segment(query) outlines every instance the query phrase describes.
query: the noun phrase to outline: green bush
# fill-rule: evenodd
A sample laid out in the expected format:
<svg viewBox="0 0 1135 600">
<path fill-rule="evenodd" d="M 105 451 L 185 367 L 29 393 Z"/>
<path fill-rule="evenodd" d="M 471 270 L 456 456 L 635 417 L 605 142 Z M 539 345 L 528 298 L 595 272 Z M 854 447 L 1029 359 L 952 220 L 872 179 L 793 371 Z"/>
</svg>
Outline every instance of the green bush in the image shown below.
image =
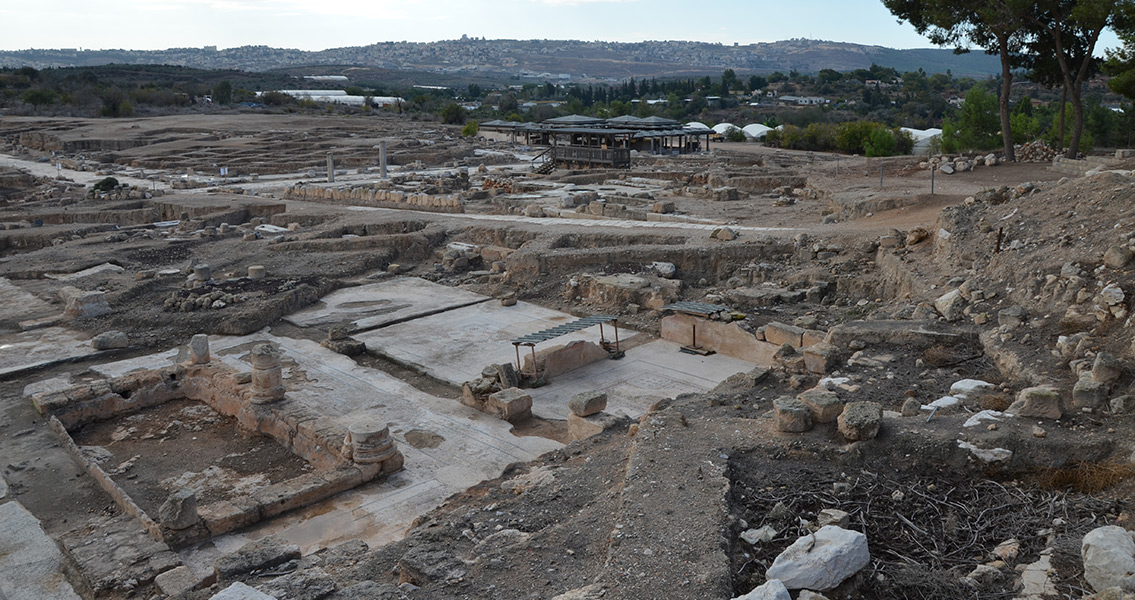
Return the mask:
<svg viewBox="0 0 1135 600">
<path fill-rule="evenodd" d="M 461 132 L 461 135 L 465 137 L 471 137 L 476 136 L 479 131 L 479 123 L 475 120 L 471 120 L 466 123 Z"/>
<path fill-rule="evenodd" d="M 748 140 L 745 135 L 741 129 L 736 127 L 733 127 L 728 130 L 724 136 L 726 141 L 731 142 L 744 142 Z"/>
<path fill-rule="evenodd" d="M 979 86 L 975 86 L 966 94 L 965 101 L 954 119 L 943 120 L 942 150 L 949 153 L 973 150 L 990 150 L 1001 146 L 999 109 L 997 98 Z"/>
<path fill-rule="evenodd" d="M 460 125 L 464 124 L 466 120 L 466 110 L 454 102 L 449 102 L 441 111 L 440 115 L 443 123 L 447 124 Z"/>
<path fill-rule="evenodd" d="M 884 128 L 878 128 L 871 131 L 865 143 L 865 155 L 868 157 L 877 157 L 894 156 L 896 149 L 896 144 L 895 135 L 890 131 Z"/>
<path fill-rule="evenodd" d="M 93 190 L 101 192 L 108 192 L 119 186 L 119 183 L 117 179 L 113 177 L 106 177 L 93 185 Z"/>
</svg>

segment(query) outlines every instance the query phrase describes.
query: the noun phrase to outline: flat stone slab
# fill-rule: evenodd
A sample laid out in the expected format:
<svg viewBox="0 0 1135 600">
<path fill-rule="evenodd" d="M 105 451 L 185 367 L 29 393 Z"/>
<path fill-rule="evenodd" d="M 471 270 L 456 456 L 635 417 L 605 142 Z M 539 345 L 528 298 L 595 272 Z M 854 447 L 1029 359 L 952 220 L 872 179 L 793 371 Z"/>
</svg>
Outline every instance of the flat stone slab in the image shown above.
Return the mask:
<svg viewBox="0 0 1135 600">
<path fill-rule="evenodd" d="M 459 386 L 463 383 L 480 377 L 482 369 L 489 364 L 516 363 L 516 350 L 510 341 L 521 336 L 568 323 L 577 319 L 571 315 L 524 302 L 508 307 L 501 306 L 499 302 L 487 302 L 355 335 L 368 349 L 416 367 L 436 378 Z M 536 346 L 537 351 L 578 340 L 596 343 L 600 340 L 599 325 L 550 340 Z M 610 341 L 614 339 L 613 328 L 604 325 L 604 332 Z M 530 351 L 522 347 L 522 353 Z"/>
<path fill-rule="evenodd" d="M 10 321 L 14 326 L 15 322 L 36 319 L 55 314 L 59 314 L 62 310 L 61 306 L 54 307 L 49 303 L 26 291 L 6 278 L 0 277 L 0 322 Z"/>
<path fill-rule="evenodd" d="M 81 600 L 63 574 L 65 559 L 54 542 L 44 531 L 39 521 L 18 502 L 13 501 L 0 505 L 0 596 L 9 600 Z"/>
<path fill-rule="evenodd" d="M 704 357 L 680 352 L 680 344 L 664 340 L 658 340 L 626 350 L 626 356 L 619 360 L 601 360 L 555 377 L 547 386 L 527 390 L 533 397 L 533 413 L 541 418 L 566 420 L 570 412 L 570 400 L 582 391 L 598 391 L 607 393 L 606 412 L 636 418 L 645 413 L 654 402 L 686 393 L 702 393 L 710 390 L 729 377 L 739 372 L 747 372 L 753 370 L 753 363 L 719 354 Z"/>
<path fill-rule="evenodd" d="M 49 327 L 30 331 L 0 335 L 0 377 L 27 369 L 45 366 L 61 361 L 96 354 L 100 351 L 92 349 L 88 336 L 82 333 L 61 327 Z"/>
<path fill-rule="evenodd" d="M 45 278 L 67 282 L 74 281 L 85 277 L 102 273 L 115 274 L 124 272 L 123 267 L 109 263 L 102 264 L 72 273 L 45 273 Z"/>
<path fill-rule="evenodd" d="M 285 321 L 300 327 L 315 327 L 350 322 L 351 330 L 370 329 L 448 309 L 466 306 L 473 303 L 492 300 L 491 298 L 461 289 L 445 286 L 414 277 L 407 277 L 338 290 L 321 299 L 316 305 L 284 317 Z"/>
</svg>

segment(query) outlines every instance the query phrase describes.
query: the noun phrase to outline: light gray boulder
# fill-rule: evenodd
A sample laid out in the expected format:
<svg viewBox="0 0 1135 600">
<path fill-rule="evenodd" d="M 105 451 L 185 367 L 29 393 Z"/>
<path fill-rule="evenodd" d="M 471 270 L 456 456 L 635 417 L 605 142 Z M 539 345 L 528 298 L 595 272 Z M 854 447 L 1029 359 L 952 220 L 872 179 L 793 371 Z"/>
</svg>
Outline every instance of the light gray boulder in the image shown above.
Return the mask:
<svg viewBox="0 0 1135 600">
<path fill-rule="evenodd" d="M 805 589 L 821 591 L 833 589 L 869 564 L 870 554 L 866 536 L 862 533 L 830 525 L 821 528 L 813 534 L 799 538 L 776 558 L 765 574 L 768 579 L 779 579 L 789 589 Z"/>
</svg>

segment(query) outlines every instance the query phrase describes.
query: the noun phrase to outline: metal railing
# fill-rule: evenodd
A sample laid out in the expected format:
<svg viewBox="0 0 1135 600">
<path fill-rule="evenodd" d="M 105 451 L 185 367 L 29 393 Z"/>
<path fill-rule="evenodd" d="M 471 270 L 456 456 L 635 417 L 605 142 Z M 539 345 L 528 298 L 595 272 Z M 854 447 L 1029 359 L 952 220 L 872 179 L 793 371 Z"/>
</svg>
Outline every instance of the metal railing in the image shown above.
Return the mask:
<svg viewBox="0 0 1135 600">
<path fill-rule="evenodd" d="M 594 148 L 574 146 L 559 146 L 553 148 L 553 156 L 555 160 L 560 161 L 590 163 L 610 164 L 615 167 L 630 167 L 630 149 L 623 148 L 611 149 Z"/>
</svg>

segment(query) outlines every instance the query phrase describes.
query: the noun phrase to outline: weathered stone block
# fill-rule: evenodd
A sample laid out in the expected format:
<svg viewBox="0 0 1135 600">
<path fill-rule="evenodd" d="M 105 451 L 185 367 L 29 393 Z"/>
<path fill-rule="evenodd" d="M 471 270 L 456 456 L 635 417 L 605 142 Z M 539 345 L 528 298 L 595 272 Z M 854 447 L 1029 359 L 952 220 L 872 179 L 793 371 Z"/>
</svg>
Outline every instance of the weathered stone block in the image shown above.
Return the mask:
<svg viewBox="0 0 1135 600">
<path fill-rule="evenodd" d="M 155 578 L 155 582 L 159 589 L 165 594 L 169 596 L 177 596 L 194 589 L 203 583 L 204 578 L 198 576 L 189 568 L 183 565 L 160 574 Z"/>
<path fill-rule="evenodd" d="M 182 488 L 173 491 L 159 509 L 158 516 L 161 524 L 171 529 L 178 530 L 186 529 L 197 524 L 199 520 L 195 490 L 188 488 Z"/>
<path fill-rule="evenodd" d="M 1093 380 L 1091 377 L 1081 377 L 1073 387 L 1072 402 L 1074 408 L 1080 409 L 1084 408 L 1097 409 L 1106 403 L 1108 394 L 1108 384 Z"/>
<path fill-rule="evenodd" d="M 961 293 L 960 290 L 954 289 L 941 296 L 934 301 L 934 306 L 938 313 L 948 321 L 957 321 L 962 317 L 966 302 Z"/>
<path fill-rule="evenodd" d="M 810 411 L 806 404 L 797 398 L 789 397 L 782 397 L 775 400 L 773 404 L 776 421 L 777 431 L 798 433 L 810 430 L 813 425 Z"/>
<path fill-rule="evenodd" d="M 804 346 L 802 352 L 806 369 L 810 372 L 820 374 L 826 374 L 838 364 L 840 355 L 839 348 L 826 342 L 820 342 Z"/>
<path fill-rule="evenodd" d="M 569 402 L 569 408 L 572 414 L 582 417 L 587 417 L 598 413 L 606 409 L 608 399 L 606 392 L 596 392 L 586 392 L 573 396 Z"/>
<path fill-rule="evenodd" d="M 840 401 L 836 393 L 822 388 L 813 388 L 798 395 L 797 398 L 806 405 L 814 423 L 829 423 L 837 420 L 844 408 L 844 403 Z"/>
<path fill-rule="evenodd" d="M 765 328 L 765 339 L 770 343 L 778 345 L 788 344 L 795 348 L 800 348 L 803 344 L 803 337 L 805 330 L 802 328 L 773 321 L 767 324 Z"/>
<path fill-rule="evenodd" d="M 838 418 L 838 426 L 841 434 L 850 441 L 855 441 L 872 439 L 877 436 L 882 420 L 882 408 L 880 404 L 873 402 L 853 402 L 846 405 L 843 411 Z"/>
<path fill-rule="evenodd" d="M 1058 419 L 1062 417 L 1064 409 L 1062 396 L 1055 390 L 1048 387 L 1032 387 L 1021 390 L 1016 401 L 1005 411 L 1020 417 Z"/>
<path fill-rule="evenodd" d="M 509 388 L 489 395 L 484 404 L 484 412 L 495 415 L 504 420 L 514 422 L 526 419 L 531 417 L 532 397 L 518 388 Z"/>
<path fill-rule="evenodd" d="M 1110 353 L 1106 352 L 1100 352 L 1096 357 L 1092 367 L 1091 375 L 1093 380 L 1099 382 L 1107 384 L 1113 383 L 1122 376 L 1124 369 L 1123 364 L 1117 357 Z"/>
<path fill-rule="evenodd" d="M 568 430 L 569 436 L 573 441 L 584 439 L 599 434 L 608 429 L 618 425 L 621 421 L 621 418 L 606 412 L 601 412 L 586 416 L 580 416 L 573 413 L 568 415 Z"/>
</svg>

